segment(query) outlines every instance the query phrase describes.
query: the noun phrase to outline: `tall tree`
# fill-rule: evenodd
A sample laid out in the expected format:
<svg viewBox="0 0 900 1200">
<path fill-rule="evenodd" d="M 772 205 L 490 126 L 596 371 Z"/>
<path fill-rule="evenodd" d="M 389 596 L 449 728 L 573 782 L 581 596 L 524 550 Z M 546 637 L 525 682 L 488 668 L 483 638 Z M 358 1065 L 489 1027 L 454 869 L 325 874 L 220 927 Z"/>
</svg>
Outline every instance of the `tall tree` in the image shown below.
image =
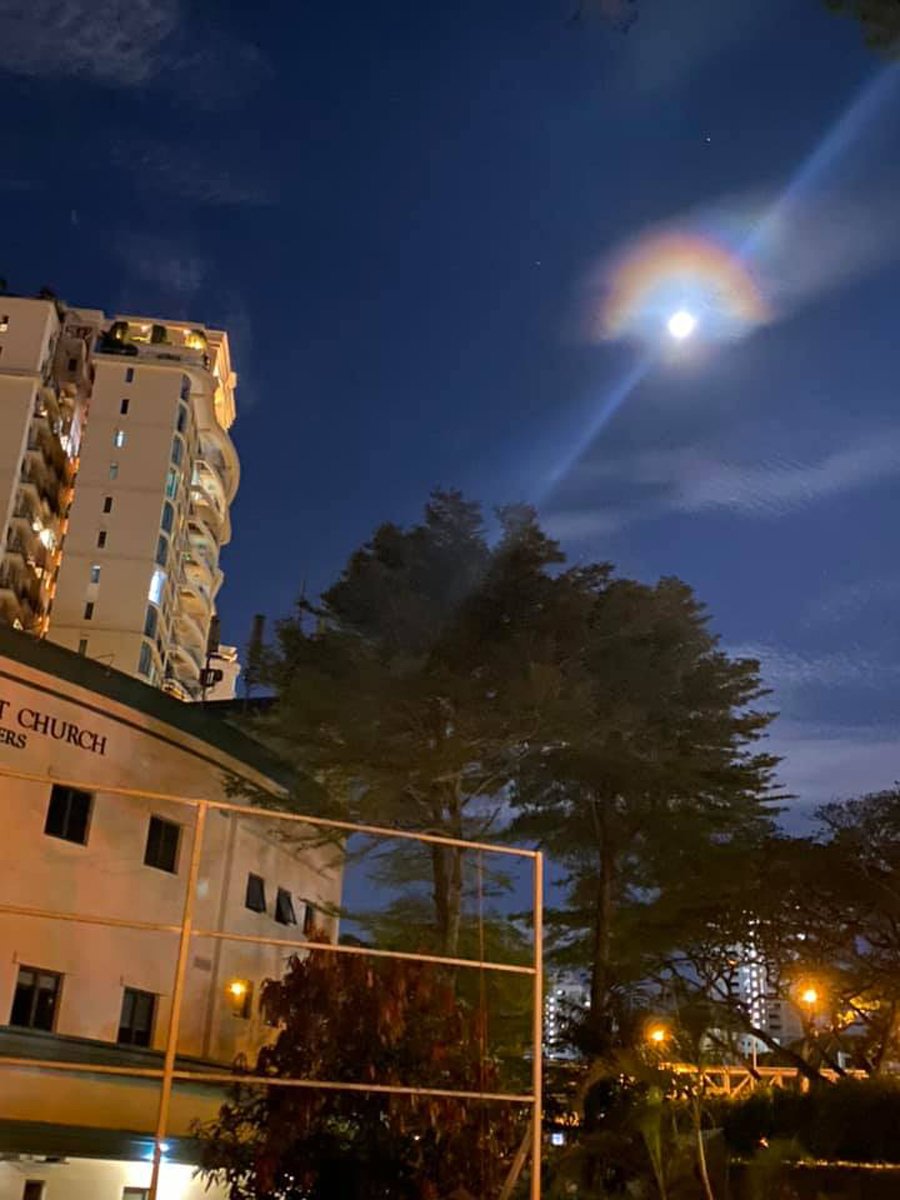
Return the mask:
<svg viewBox="0 0 900 1200">
<path fill-rule="evenodd" d="M 513 832 L 540 840 L 556 861 L 566 866 L 566 908 L 552 915 L 569 959 L 591 968 L 590 1036 L 595 1051 L 607 1047 L 617 1024 L 615 1010 L 620 989 L 641 976 L 642 963 L 633 936 L 633 914 L 687 873 L 702 870 L 704 853 L 713 848 L 759 838 L 770 828 L 776 759 L 756 745 L 774 715 L 755 707 L 765 695 L 755 660 L 728 658 L 709 629 L 707 614 L 686 585 L 672 578 L 651 586 L 612 577 L 608 567 L 568 571 L 558 582 L 567 596 L 569 644 L 560 656 L 561 690 L 568 703 L 563 726 L 545 733 L 522 767 L 514 801 L 519 813 Z"/>
<path fill-rule="evenodd" d="M 279 699 L 263 730 L 280 750 L 325 783 L 334 810 L 342 816 L 463 837 L 485 837 L 493 829 L 519 762 L 541 729 L 554 694 L 555 676 L 542 669 L 551 632 L 547 627 L 554 566 L 562 557 L 527 509 L 500 511 L 501 537 L 489 547 L 479 508 L 455 492 L 435 492 L 420 523 L 407 530 L 385 524 L 350 559 L 339 580 L 323 595 L 319 606 L 302 603 L 295 617 L 281 624 L 271 675 Z M 463 854 L 456 848 L 433 844 L 424 867 L 431 884 L 439 950 L 452 955 L 458 946 L 465 878 Z M 410 850 L 392 855 L 386 868 L 407 881 L 423 864 Z"/>
</svg>

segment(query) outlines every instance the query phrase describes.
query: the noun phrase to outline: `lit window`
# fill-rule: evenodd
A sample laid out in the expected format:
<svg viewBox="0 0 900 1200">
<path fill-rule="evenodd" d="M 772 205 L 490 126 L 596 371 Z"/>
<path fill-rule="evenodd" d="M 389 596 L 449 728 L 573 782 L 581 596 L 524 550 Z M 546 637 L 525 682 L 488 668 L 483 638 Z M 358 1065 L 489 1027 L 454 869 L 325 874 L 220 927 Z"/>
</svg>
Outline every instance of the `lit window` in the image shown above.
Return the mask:
<svg viewBox="0 0 900 1200">
<path fill-rule="evenodd" d="M 124 1187 L 122 1194 L 122 1200 L 150 1200 L 150 1192 L 148 1188 L 134 1187 Z"/>
<path fill-rule="evenodd" d="M 50 797 L 44 830 L 44 834 L 81 845 L 87 845 L 88 827 L 93 798 L 91 793 L 60 785 L 53 785 Z"/>
<path fill-rule="evenodd" d="M 90 601 L 85 604 L 84 615 L 84 620 L 91 620 L 93 616 L 94 608 L 94 601 Z"/>
<path fill-rule="evenodd" d="M 101 530 L 98 534 L 97 544 L 98 548 L 105 548 L 107 541 L 107 531 Z"/>
<path fill-rule="evenodd" d="M 297 920 L 291 894 L 287 889 L 279 887 L 277 891 L 275 914 L 275 918 L 276 922 L 286 925 L 297 925 Z"/>
<path fill-rule="evenodd" d="M 113 498 L 110 496 L 105 496 L 103 503 L 103 513 L 107 514 L 112 511 L 113 502 Z"/>
<path fill-rule="evenodd" d="M 246 908 L 263 914 L 266 910 L 265 885 L 263 878 L 250 872 L 247 878 L 245 901 Z"/>
<path fill-rule="evenodd" d="M 58 1005 L 62 976 L 57 973 L 20 965 L 9 1024 L 15 1026 L 52 1032 L 54 1026 Z"/>
<path fill-rule="evenodd" d="M 242 1019 L 249 1019 L 252 1009 L 253 985 L 249 980 L 241 979 L 234 979 L 226 986 L 226 993 L 234 1015 Z"/>
<path fill-rule="evenodd" d="M 117 478 L 118 474 L 118 463 L 114 462 L 109 464 L 109 478 L 113 480 Z"/>
<path fill-rule="evenodd" d="M 92 564 L 90 571 L 90 582 L 93 584 L 97 584 L 100 580 L 101 568 L 99 564 Z"/>
<path fill-rule="evenodd" d="M 146 1047 L 151 1046 L 156 1004 L 156 995 L 150 992 L 126 987 L 123 994 L 123 1000 L 117 1039 L 118 1044 Z"/>
<path fill-rule="evenodd" d="M 129 410 L 130 402 L 130 398 L 123 398 L 120 405 L 120 415 L 127 415 Z"/>
<path fill-rule="evenodd" d="M 125 446 L 126 442 L 126 435 L 125 430 L 117 429 L 114 434 L 113 442 L 116 448 L 121 448 Z"/>
<path fill-rule="evenodd" d="M 181 832 L 181 825 L 152 815 L 149 824 L 144 860 L 146 865 L 171 873 L 176 873 L 178 852 Z"/>
<path fill-rule="evenodd" d="M 135 370 L 132 366 L 125 369 L 125 382 L 128 383 L 132 382 L 134 380 Z"/>
<path fill-rule="evenodd" d="M 179 478 L 179 474 L 175 467 L 170 467 L 167 474 L 166 495 L 169 499 L 174 499 L 178 490 Z"/>
<path fill-rule="evenodd" d="M 0 332 L 6 332 L 9 327 L 9 318 L 8 314 L 0 315 Z"/>
<path fill-rule="evenodd" d="M 158 605 L 160 604 L 167 577 L 166 571 L 160 568 L 156 568 L 152 574 L 148 595 L 148 599 L 151 604 Z"/>
</svg>

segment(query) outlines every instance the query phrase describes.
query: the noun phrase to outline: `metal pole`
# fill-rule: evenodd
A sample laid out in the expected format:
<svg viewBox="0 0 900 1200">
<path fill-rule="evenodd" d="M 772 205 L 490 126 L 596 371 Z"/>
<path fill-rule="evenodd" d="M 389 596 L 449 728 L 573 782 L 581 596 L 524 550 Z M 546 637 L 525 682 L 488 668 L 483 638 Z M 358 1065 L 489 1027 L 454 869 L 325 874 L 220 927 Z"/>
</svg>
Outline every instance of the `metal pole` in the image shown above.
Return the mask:
<svg viewBox="0 0 900 1200">
<path fill-rule="evenodd" d="M 173 987 L 170 1017 L 160 1093 L 151 1178 L 148 1200 L 157 1200 L 163 1143 L 169 1114 L 188 956 L 190 949 L 194 904 L 198 880 L 208 803 L 200 800 L 197 808 L 192 849 L 185 894 L 176 966 Z"/>
<path fill-rule="evenodd" d="M 543 854 L 537 851 L 534 861 L 533 891 L 534 925 L 533 1029 L 533 1057 L 532 1088 L 533 1096 L 531 1200 L 541 1200 L 542 1109 L 542 1049 L 543 1027 Z"/>
</svg>

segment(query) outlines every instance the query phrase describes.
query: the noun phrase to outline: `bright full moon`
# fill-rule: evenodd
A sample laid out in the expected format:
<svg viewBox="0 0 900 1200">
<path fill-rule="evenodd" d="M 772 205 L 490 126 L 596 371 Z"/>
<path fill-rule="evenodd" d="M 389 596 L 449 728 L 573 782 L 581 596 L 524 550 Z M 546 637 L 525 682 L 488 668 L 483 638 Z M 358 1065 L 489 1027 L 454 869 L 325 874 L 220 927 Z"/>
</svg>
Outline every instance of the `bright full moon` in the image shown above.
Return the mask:
<svg viewBox="0 0 900 1200">
<path fill-rule="evenodd" d="M 689 337 L 695 330 L 697 323 L 695 316 L 685 309 L 680 309 L 671 315 L 667 323 L 667 328 L 670 335 L 677 340 L 683 340 Z"/>
</svg>

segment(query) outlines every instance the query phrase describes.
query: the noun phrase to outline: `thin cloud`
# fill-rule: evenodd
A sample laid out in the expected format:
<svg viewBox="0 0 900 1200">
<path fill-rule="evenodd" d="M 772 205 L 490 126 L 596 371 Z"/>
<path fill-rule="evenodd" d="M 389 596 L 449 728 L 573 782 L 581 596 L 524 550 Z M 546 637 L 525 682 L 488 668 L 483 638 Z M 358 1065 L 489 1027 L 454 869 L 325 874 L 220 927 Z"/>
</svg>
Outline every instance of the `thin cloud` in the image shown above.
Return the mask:
<svg viewBox="0 0 900 1200">
<path fill-rule="evenodd" d="M 222 166 L 218 155 L 206 154 L 195 143 L 189 145 L 148 140 L 137 143 L 133 140 L 124 140 L 112 148 L 112 158 L 122 167 L 131 170 L 142 188 L 150 187 L 165 194 L 202 205 L 217 206 L 248 205 L 265 205 L 275 202 L 275 193 L 260 171 L 248 165 L 243 174 L 238 175 Z"/>
<path fill-rule="evenodd" d="M 164 48 L 179 26 L 180 12 L 178 0 L 6 0 L 0 0 L 0 69 L 30 77 L 76 76 L 107 84 L 130 87 L 146 83 L 158 73 L 164 64 Z"/>
<path fill-rule="evenodd" d="M 190 298 L 199 290 L 208 273 L 208 263 L 199 255 L 177 241 L 160 236 L 123 232 L 117 238 L 116 249 L 123 266 L 132 277 L 143 284 L 152 286 L 164 297 Z"/>
<path fill-rule="evenodd" d="M 877 690 L 900 679 L 900 663 L 893 663 L 853 650 L 817 654 L 788 649 L 776 644 L 759 642 L 727 646 L 727 652 L 733 657 L 759 659 L 763 679 L 780 695 L 803 688 L 819 688 L 851 686 Z"/>
<path fill-rule="evenodd" d="M 805 616 L 811 625 L 834 625 L 858 616 L 862 612 L 880 605 L 889 606 L 893 617 L 900 594 L 900 576 L 880 576 L 880 577 L 844 583 L 826 589 L 812 600 Z"/>
</svg>

